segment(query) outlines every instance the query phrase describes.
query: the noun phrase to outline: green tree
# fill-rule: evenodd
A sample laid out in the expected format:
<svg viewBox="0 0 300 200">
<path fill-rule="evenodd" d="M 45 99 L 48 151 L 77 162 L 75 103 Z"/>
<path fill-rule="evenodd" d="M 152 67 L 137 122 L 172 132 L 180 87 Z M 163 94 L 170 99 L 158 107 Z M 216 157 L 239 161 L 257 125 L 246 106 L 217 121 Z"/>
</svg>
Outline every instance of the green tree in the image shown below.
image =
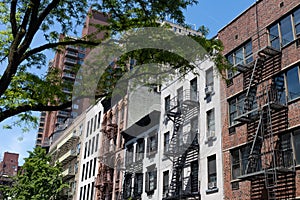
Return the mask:
<svg viewBox="0 0 300 200">
<path fill-rule="evenodd" d="M 29 152 L 29 157 L 25 158 L 25 162 L 22 167 L 22 171 L 14 178 L 14 183 L 11 187 L 6 188 L 6 196 L 10 197 L 17 200 L 50 200 L 59 199 L 60 194 L 64 188 L 69 187 L 63 183 L 61 172 L 61 169 L 58 164 L 54 166 L 50 165 L 51 159 L 50 155 L 46 154 L 46 151 L 40 147 L 36 147 L 32 152 Z"/>
<path fill-rule="evenodd" d="M 89 47 L 97 46 L 102 42 L 94 39 L 93 35 L 90 35 L 85 38 L 77 39 L 66 37 L 62 40 L 59 40 L 59 34 L 76 35 L 76 27 L 83 24 L 83 20 L 89 7 L 105 13 L 109 13 L 109 25 L 95 25 L 98 31 L 104 31 L 113 35 L 129 29 L 140 27 L 149 27 L 158 26 L 157 20 L 165 20 L 167 16 L 179 24 L 184 25 L 185 18 L 182 11 L 188 7 L 197 3 L 197 0 L 157 0 L 153 1 L 145 0 L 82 0 L 78 1 L 70 0 L 5 0 L 0 2 L 0 23 L 2 24 L 0 34 L 0 56 L 1 68 L 3 72 L 0 78 L 0 122 L 12 116 L 19 116 L 20 121 L 26 121 L 37 122 L 37 119 L 31 116 L 31 111 L 48 111 L 64 109 L 71 106 L 70 98 L 59 91 L 65 85 L 57 76 L 57 71 L 53 70 L 47 75 L 39 75 L 34 71 L 46 67 L 46 60 L 45 51 L 50 49 L 57 50 L 68 45 L 85 45 Z M 216 42 L 212 42 L 203 38 L 198 42 L 207 45 L 208 50 L 214 49 Z M 36 37 L 44 37 L 44 43 L 37 45 L 33 45 Z M 139 60 L 139 55 L 144 54 L 143 52 L 135 52 L 135 59 Z M 176 57 L 169 63 L 176 63 Z M 108 95 L 106 93 L 101 93 L 99 97 Z M 221 64 L 223 59 L 218 58 Z M 159 52 L 158 55 L 166 56 Z M 146 58 L 151 60 L 152 56 Z M 155 58 L 158 60 L 159 56 Z"/>
</svg>

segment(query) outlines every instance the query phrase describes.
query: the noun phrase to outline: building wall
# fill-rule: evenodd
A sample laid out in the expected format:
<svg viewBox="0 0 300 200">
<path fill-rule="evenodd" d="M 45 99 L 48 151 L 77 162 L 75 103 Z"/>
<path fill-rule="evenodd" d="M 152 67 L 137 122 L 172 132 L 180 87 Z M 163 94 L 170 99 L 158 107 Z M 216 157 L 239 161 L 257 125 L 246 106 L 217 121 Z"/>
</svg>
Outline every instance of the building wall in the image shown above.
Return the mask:
<svg viewBox="0 0 300 200">
<path fill-rule="evenodd" d="M 223 195 L 223 182 L 221 143 L 221 128 L 220 123 L 221 119 L 220 110 L 220 92 L 219 83 L 220 81 L 212 61 L 204 60 L 197 65 L 198 76 L 191 73 L 187 74 L 187 76 L 182 79 L 170 81 L 168 85 L 162 87 L 161 94 L 161 119 L 160 126 L 159 149 L 160 158 L 161 160 L 159 166 L 159 180 L 163 180 L 163 172 L 169 169 L 169 176 L 170 182 L 172 175 L 172 163 L 164 154 L 164 133 L 170 131 L 170 140 L 172 137 L 173 127 L 174 125 L 172 121 L 166 119 L 166 112 L 164 111 L 165 99 L 169 94 L 171 99 L 177 95 L 176 92 L 178 88 L 183 87 L 183 90 L 190 90 L 190 81 L 197 77 L 197 82 L 198 100 L 200 107 L 198 115 L 198 130 L 199 154 L 198 159 L 199 169 L 198 173 L 200 196 L 201 194 L 201 199 L 222 199 Z M 216 162 L 217 180 L 216 187 L 208 189 L 208 157 L 216 154 Z M 212 109 L 214 109 L 215 129 L 215 136 L 207 139 L 207 111 Z M 208 96 L 205 92 L 206 84 L 206 71 L 213 68 L 213 91 Z M 163 199 L 162 195 L 163 181 L 158 181 L 159 194 L 158 199 Z M 190 129 L 190 124 L 184 125 L 183 132 L 188 129 Z M 188 167 L 184 173 L 189 177 L 190 170 Z"/>
<path fill-rule="evenodd" d="M 85 115 L 81 115 L 75 120 L 70 120 L 64 124 L 64 129 L 63 127 L 61 131 L 57 132 L 56 131 L 57 137 L 54 133 L 50 139 L 50 147 L 49 152 L 51 155 L 53 160 L 53 164 L 58 161 L 62 164 L 63 181 L 69 185 L 69 188 L 64 190 L 63 193 L 67 199 L 76 200 L 76 190 L 78 190 L 80 162 L 80 159 L 82 144 L 80 140 L 84 131 L 85 127 Z M 65 155 L 69 153 L 71 154 L 67 157 Z"/>
<path fill-rule="evenodd" d="M 103 114 L 103 109 L 102 105 L 99 100 L 95 105 L 91 106 L 84 114 L 86 117 L 85 124 L 85 128 L 81 137 L 81 146 L 80 165 L 79 176 L 76 199 L 79 200 L 87 200 L 94 199 L 95 193 L 95 178 L 97 174 L 98 164 L 98 152 L 101 146 L 100 140 L 101 136 L 101 126 Z"/>
<path fill-rule="evenodd" d="M 1 176 L 4 175 L 11 176 L 13 176 L 17 175 L 18 169 L 18 162 L 19 154 L 16 153 L 4 152 L 3 160 L 0 163 L 0 172 Z"/>
<path fill-rule="evenodd" d="M 299 9 L 299 1 L 287 0 L 283 1 L 279 0 L 259 0 L 218 32 L 218 37 L 223 43 L 225 47 L 223 53 L 227 55 L 237 49 L 248 41 L 252 40 L 252 45 L 254 60 L 257 56 L 257 52 L 262 48 L 270 44 L 268 33 L 268 28 L 286 16 L 298 6 Z M 231 154 L 231 150 L 247 143 L 249 130 L 246 124 L 235 127 L 235 133 L 230 132 L 228 99 L 246 90 L 247 86 L 246 82 L 250 75 L 246 73 L 241 73 L 233 77 L 232 84 L 227 85 L 223 80 L 221 83 L 221 99 L 222 105 L 221 109 L 222 119 L 222 131 L 223 137 L 222 141 L 224 169 L 224 191 L 225 199 L 252 199 L 254 194 L 258 191 L 251 187 L 252 182 L 248 181 L 242 181 L 232 182 L 232 171 L 231 167 L 232 161 Z M 279 62 L 275 65 L 280 67 L 274 69 L 266 68 L 262 72 L 261 80 L 266 80 L 264 84 L 270 81 L 270 78 L 274 77 L 285 70 L 291 69 L 300 59 L 299 49 L 296 40 L 281 48 L 281 56 Z M 287 132 L 294 134 L 294 128 L 299 127 L 299 98 L 288 103 L 288 113 L 280 119 L 281 121 L 288 120 L 288 127 L 284 130 L 279 131 L 279 134 Z M 296 177 L 296 196 L 300 196 L 299 189 L 299 179 Z M 292 142 L 295 142 L 295 138 L 292 136 Z M 260 190 L 264 190 L 263 186 Z"/>
</svg>

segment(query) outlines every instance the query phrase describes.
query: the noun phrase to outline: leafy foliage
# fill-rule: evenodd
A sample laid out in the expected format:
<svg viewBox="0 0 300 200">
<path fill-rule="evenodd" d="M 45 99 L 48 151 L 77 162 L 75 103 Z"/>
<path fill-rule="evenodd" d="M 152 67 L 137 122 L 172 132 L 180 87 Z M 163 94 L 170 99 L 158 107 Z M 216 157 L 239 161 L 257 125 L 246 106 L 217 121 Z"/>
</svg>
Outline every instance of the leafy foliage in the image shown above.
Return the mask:
<svg viewBox="0 0 300 200">
<path fill-rule="evenodd" d="M 50 155 L 46 154 L 46 151 L 40 147 L 36 147 L 32 152 L 29 152 L 29 157 L 25 158 L 25 162 L 22 167 L 22 171 L 14 178 L 14 182 L 12 187 L 6 188 L 6 195 L 13 199 L 20 200 L 30 200 L 28 199 L 37 200 L 49 200 L 60 199 L 59 195 L 62 190 L 68 186 L 64 184 L 62 179 L 61 170 L 59 164 L 53 166 L 49 164 L 51 160 Z"/>
<path fill-rule="evenodd" d="M 71 106 L 70 97 L 61 92 L 61 88 L 71 88 L 72 86 L 62 82 L 58 77 L 59 71 L 54 70 L 50 70 L 47 75 L 40 75 L 38 70 L 47 68 L 46 61 L 45 51 L 50 49 L 58 51 L 69 45 L 82 46 L 91 48 L 100 44 L 101 40 L 95 38 L 95 34 L 102 32 L 112 35 L 121 35 L 125 31 L 140 27 L 154 27 L 159 26 L 158 21 L 166 20 L 167 16 L 175 22 L 184 26 L 185 19 L 183 14 L 183 10 L 192 5 L 197 4 L 198 0 L 159 0 L 155 1 L 151 0 L 82 0 L 78 1 L 68 0 L 5 0 L 0 2 L 0 23 L 2 24 L 0 34 L 0 58 L 2 74 L 0 77 L 0 122 L 12 116 L 19 116 L 22 121 L 31 122 L 36 122 L 36 119 L 31 117 L 31 111 L 48 111 L 64 109 Z M 128 56 L 132 56 L 140 63 L 154 62 L 171 64 L 186 71 L 190 64 L 177 56 L 167 52 L 146 49 L 133 52 L 132 55 L 126 55 L 125 57 L 128 61 Z M 93 9 L 109 14 L 109 20 L 107 25 L 92 24 L 98 31 L 82 38 L 74 37 L 60 37 L 60 32 L 64 35 L 77 35 L 77 27 L 82 26 L 89 6 Z M 206 40 L 205 37 L 194 38 L 200 45 L 204 45 L 208 52 L 215 52 L 215 50 L 221 50 L 219 41 L 215 40 Z M 108 71 L 105 76 L 111 76 L 112 84 L 108 85 L 104 82 L 100 82 L 99 96 L 105 96 L 114 88 L 117 78 Z M 220 71 L 224 70 L 225 63 L 221 54 L 215 54 L 214 58 Z M 36 44 L 33 42 L 38 37 L 43 38 L 43 44 Z M 126 64 L 124 61 L 121 73 L 126 73 Z M 208 30 L 202 28 L 203 33 Z"/>
</svg>

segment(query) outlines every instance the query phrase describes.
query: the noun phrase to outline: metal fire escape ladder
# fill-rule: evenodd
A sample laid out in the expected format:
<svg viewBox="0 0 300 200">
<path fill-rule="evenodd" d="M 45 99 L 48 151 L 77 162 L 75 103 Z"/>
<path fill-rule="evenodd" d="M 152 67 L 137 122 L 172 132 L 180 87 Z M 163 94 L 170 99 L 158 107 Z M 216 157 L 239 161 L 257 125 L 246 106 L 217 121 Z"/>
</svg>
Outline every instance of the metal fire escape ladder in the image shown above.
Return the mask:
<svg viewBox="0 0 300 200">
<path fill-rule="evenodd" d="M 252 84 L 254 80 L 254 78 L 255 72 L 258 64 L 258 60 L 261 58 L 256 58 L 255 62 L 251 75 L 248 88 L 247 87 L 247 91 L 245 97 L 245 103 L 244 108 L 246 112 L 249 112 L 252 108 L 252 106 L 250 106 L 250 102 L 253 102 L 255 97 L 256 89 L 252 90 L 251 89 L 253 88 Z"/>
<path fill-rule="evenodd" d="M 261 150 L 263 139 L 262 135 L 263 131 L 263 125 L 262 127 L 263 119 L 263 112 L 261 112 L 260 115 L 259 123 L 258 124 L 254 138 L 249 155 L 249 156 L 245 172 L 247 173 L 251 173 L 256 171 L 258 166 L 259 157 L 261 154 L 260 150 Z M 259 134 L 260 133 L 262 134 Z"/>
<path fill-rule="evenodd" d="M 269 169 L 265 169 L 264 173 L 265 177 L 265 185 L 268 192 L 268 199 L 271 200 L 276 200 L 276 191 L 277 183 L 276 156 L 274 142 L 274 136 L 273 132 L 271 111 L 270 98 L 269 94 L 270 92 L 268 88 L 266 88 L 267 102 L 267 120 L 269 131 L 270 145 L 270 151 L 272 158 Z M 264 160 L 267 162 L 267 159 Z"/>
<path fill-rule="evenodd" d="M 194 100 L 190 100 L 190 94 L 186 94 L 185 98 L 181 102 L 177 102 L 175 106 L 168 111 L 167 116 L 174 124 L 173 129 L 173 134 L 170 142 L 169 151 L 165 155 L 172 159 L 173 165 L 172 175 L 171 180 L 168 191 L 168 196 L 164 199 L 181 199 L 185 195 L 182 191 L 183 182 L 182 175 L 183 170 L 191 156 L 193 156 L 196 151 L 198 157 L 198 151 L 193 146 L 198 145 L 198 141 L 196 141 L 198 137 L 193 138 L 192 142 L 191 142 L 190 146 L 186 146 L 185 144 L 179 145 L 179 136 L 178 134 L 182 129 L 184 123 L 187 118 L 193 117 L 194 114 L 197 113 L 199 105 L 195 104 Z M 184 133 L 179 133 L 182 134 Z"/>
</svg>

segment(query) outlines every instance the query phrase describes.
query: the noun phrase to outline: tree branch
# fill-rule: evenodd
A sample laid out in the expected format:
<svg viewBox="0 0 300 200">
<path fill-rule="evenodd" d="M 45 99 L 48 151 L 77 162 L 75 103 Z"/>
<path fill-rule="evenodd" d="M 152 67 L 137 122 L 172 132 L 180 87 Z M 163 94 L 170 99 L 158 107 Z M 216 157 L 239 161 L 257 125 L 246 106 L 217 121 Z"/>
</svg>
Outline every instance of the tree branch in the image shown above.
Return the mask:
<svg viewBox="0 0 300 200">
<path fill-rule="evenodd" d="M 13 37 L 15 38 L 15 37 L 17 33 L 17 27 L 16 16 L 16 12 L 17 0 L 13 0 L 11 1 L 10 16 L 10 22 L 11 24 Z"/>
</svg>

